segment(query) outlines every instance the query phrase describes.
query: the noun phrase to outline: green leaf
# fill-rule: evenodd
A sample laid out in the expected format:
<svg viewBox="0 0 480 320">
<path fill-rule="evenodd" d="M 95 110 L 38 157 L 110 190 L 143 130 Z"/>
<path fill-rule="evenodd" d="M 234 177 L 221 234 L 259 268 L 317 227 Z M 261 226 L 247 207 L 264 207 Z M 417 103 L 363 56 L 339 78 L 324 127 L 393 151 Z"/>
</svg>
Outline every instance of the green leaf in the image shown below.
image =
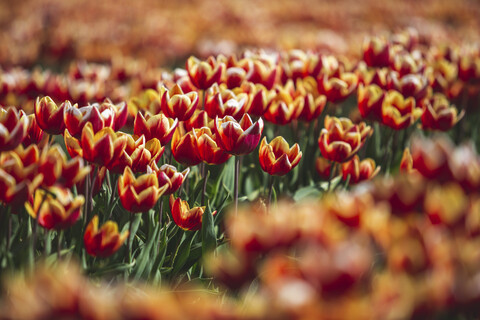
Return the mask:
<svg viewBox="0 0 480 320">
<path fill-rule="evenodd" d="M 184 265 L 188 259 L 190 254 L 191 246 L 192 245 L 194 232 L 188 232 L 185 238 L 178 248 L 173 264 L 173 268 L 172 272 L 175 276 L 181 269 Z"/>
<path fill-rule="evenodd" d="M 293 196 L 293 198 L 295 201 L 299 201 L 306 198 L 312 198 L 320 196 L 321 193 L 319 189 L 315 186 L 306 186 L 308 187 L 303 187 L 297 190 Z"/>
<path fill-rule="evenodd" d="M 203 215 L 202 220 L 202 227 L 201 231 L 202 239 L 202 256 L 216 249 L 216 238 L 214 222 L 213 216 L 209 204 L 207 207 Z"/>
</svg>

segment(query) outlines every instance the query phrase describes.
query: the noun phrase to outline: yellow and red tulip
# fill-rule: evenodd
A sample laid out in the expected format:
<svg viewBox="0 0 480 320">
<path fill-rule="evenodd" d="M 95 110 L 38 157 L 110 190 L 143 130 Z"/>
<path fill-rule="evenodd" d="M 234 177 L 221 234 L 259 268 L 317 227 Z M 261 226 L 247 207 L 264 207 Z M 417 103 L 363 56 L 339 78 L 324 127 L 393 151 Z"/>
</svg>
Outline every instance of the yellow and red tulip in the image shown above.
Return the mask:
<svg viewBox="0 0 480 320">
<path fill-rule="evenodd" d="M 372 37 L 364 42 L 363 47 L 363 59 L 369 67 L 385 67 L 389 66 L 390 60 L 390 45 L 385 39 L 377 37 Z"/>
<path fill-rule="evenodd" d="M 248 99 L 248 95 L 244 93 L 235 94 L 232 90 L 226 89 L 221 86 L 220 87 L 216 84 L 215 84 L 206 91 L 206 95 L 204 108 L 210 118 L 220 117 L 231 116 L 237 120 L 239 120 L 245 113 Z"/>
<path fill-rule="evenodd" d="M 29 214 L 38 221 L 39 225 L 49 230 L 53 229 L 58 230 L 66 229 L 74 224 L 79 218 L 81 214 L 81 208 L 84 203 L 84 197 L 80 195 L 75 198 L 69 189 L 54 186 L 47 189 L 49 190 L 37 189 L 33 198 L 33 205 L 27 202 L 25 206 L 26 209 Z"/>
<path fill-rule="evenodd" d="M 27 134 L 22 143 L 24 146 L 28 146 L 32 144 L 35 144 L 41 147 L 42 147 L 46 144 L 47 140 L 43 130 L 38 126 L 36 119 L 35 114 L 25 115 L 28 119 L 29 123 L 28 125 Z M 24 110 L 20 110 L 21 115 L 23 113 L 24 115 Z"/>
<path fill-rule="evenodd" d="M 186 65 L 186 69 L 193 85 L 201 90 L 205 90 L 212 86 L 215 83 L 219 83 L 222 77 L 225 68 L 224 64 L 218 61 L 213 57 L 209 57 L 206 61 L 202 61 L 192 56 L 187 60 Z"/>
<path fill-rule="evenodd" d="M 134 135 L 139 136 L 144 135 L 146 142 L 154 138 L 158 139 L 162 145 L 169 143 L 172 137 L 176 127 L 178 123 L 178 119 L 174 119 L 166 117 L 163 113 L 153 115 L 147 112 L 144 117 L 140 112 L 135 116 L 134 125 Z"/>
<path fill-rule="evenodd" d="M 29 120 L 27 116 L 22 112 L 18 112 L 15 107 L 9 107 L 5 109 L 0 106 L 0 151 L 7 151 L 15 149 L 16 147 L 20 145 L 27 135 L 29 126 Z"/>
<path fill-rule="evenodd" d="M 415 108 L 415 99 L 412 97 L 405 98 L 400 92 L 393 90 L 389 90 L 386 94 L 383 100 L 382 107 L 382 123 L 390 127 L 395 130 L 401 130 L 406 128 L 414 123 L 416 119 L 420 116 L 421 110 Z"/>
<path fill-rule="evenodd" d="M 188 120 L 193 114 L 197 106 L 199 100 L 198 93 L 194 91 L 186 93 L 185 94 L 179 85 L 175 84 L 173 88 L 169 90 L 165 90 L 161 98 L 161 108 L 164 114 L 171 118 L 176 118 L 180 121 Z"/>
<path fill-rule="evenodd" d="M 383 101 L 385 97 L 385 92 L 378 86 L 374 84 L 365 86 L 360 85 L 357 92 L 358 108 L 362 117 L 380 121 L 382 117 L 382 107 Z"/>
<path fill-rule="evenodd" d="M 173 195 L 170 195 L 169 203 L 172 216 L 173 220 L 178 226 L 184 230 L 189 231 L 195 231 L 200 229 L 202 225 L 202 220 L 206 207 L 196 207 L 190 208 L 188 202 L 183 200 L 179 198 L 175 199 Z M 216 211 L 211 214 L 216 215 Z"/>
<path fill-rule="evenodd" d="M 193 131 L 186 132 L 182 123 L 180 123 L 177 127 L 171 141 L 171 151 L 175 160 L 179 162 L 188 166 L 193 166 L 198 164 L 202 161 L 198 153 L 197 145 Z"/>
<path fill-rule="evenodd" d="M 459 114 L 457 109 L 454 105 L 450 105 L 448 99 L 442 94 L 436 94 L 431 98 L 422 100 L 420 104 L 423 108 L 423 112 L 421 118 L 423 128 L 426 129 L 445 131 L 450 129 L 461 120 L 466 110 L 462 110 Z"/>
<path fill-rule="evenodd" d="M 342 72 L 336 77 L 330 77 L 326 75 L 317 80 L 318 88 L 319 93 L 325 95 L 328 101 L 335 103 L 341 102 L 347 98 L 353 93 L 357 86 L 358 82 L 358 77 L 354 73 Z"/>
<path fill-rule="evenodd" d="M 87 253 L 92 256 L 104 258 L 110 256 L 116 252 L 125 241 L 129 235 L 129 231 L 126 231 L 121 234 L 119 232 L 117 223 L 113 221 L 106 221 L 99 230 L 98 226 L 99 220 L 97 215 L 95 215 L 87 226 L 84 236 L 84 245 Z"/>
<path fill-rule="evenodd" d="M 366 139 L 373 131 L 373 130 L 363 122 L 359 124 L 353 124 L 351 120 L 347 118 L 339 118 L 327 116 L 325 119 L 325 128 L 322 129 L 318 141 L 319 146 L 322 156 L 330 161 L 341 162 L 345 162 L 351 159 L 365 143 Z"/>
<path fill-rule="evenodd" d="M 171 165 L 167 164 L 162 165 L 159 169 L 156 164 L 152 164 L 152 170 L 156 173 L 158 181 L 159 186 L 161 187 L 166 185 L 167 187 L 163 194 L 166 195 L 171 194 L 177 191 L 183 183 L 187 176 L 190 171 L 190 167 L 181 172 L 177 171 L 177 168 Z"/>
<path fill-rule="evenodd" d="M 215 121 L 215 132 L 218 145 L 227 152 L 234 155 L 243 155 L 252 152 L 257 146 L 260 140 L 264 125 L 263 120 L 260 118 L 257 122 L 253 123 L 253 122 L 248 114 L 244 114 L 239 123 L 234 118 L 227 116 L 222 119 L 216 118 Z"/>
<path fill-rule="evenodd" d="M 264 114 L 264 118 L 268 121 L 278 125 L 285 125 L 297 119 L 302 110 L 302 109 L 298 107 L 302 102 L 302 97 L 300 96 L 294 100 L 288 91 L 282 88 L 278 88 L 277 91 L 277 95 L 271 100 L 265 113 Z"/>
<path fill-rule="evenodd" d="M 128 211 L 135 213 L 144 212 L 152 209 L 162 194 L 168 189 L 168 185 L 160 186 L 156 174 L 153 172 L 149 172 L 136 178 L 130 168 L 126 167 L 123 174 L 119 177 L 118 184 L 118 193 L 123 207 Z"/>
<path fill-rule="evenodd" d="M 271 175 L 283 176 L 292 170 L 300 161 L 302 157 L 302 152 L 301 152 L 298 144 L 296 143 L 290 148 L 288 144 L 282 136 L 278 136 L 268 143 L 265 136 L 262 140 L 259 151 L 259 160 L 262 170 Z"/>
<path fill-rule="evenodd" d="M 68 101 L 66 101 L 59 106 L 48 96 L 41 98 L 37 98 L 34 109 L 35 109 L 35 115 L 38 126 L 44 131 L 50 134 L 59 134 L 63 133 L 65 128 L 64 117 L 64 109 L 67 107 L 71 107 L 71 103 Z"/>
<path fill-rule="evenodd" d="M 213 134 L 211 129 L 207 127 L 201 127 L 203 128 L 193 130 L 193 135 L 195 139 L 198 153 L 198 155 L 202 161 L 210 165 L 218 165 L 223 163 L 227 161 L 231 157 L 232 156 L 217 145 L 215 132 Z"/>
<path fill-rule="evenodd" d="M 380 171 L 380 167 L 377 167 L 374 160 L 370 158 L 367 158 L 360 161 L 358 155 L 355 155 L 351 160 L 342 164 L 342 172 L 343 180 L 347 180 L 348 176 L 350 176 L 349 184 L 356 184 L 360 182 L 369 180 L 374 178 Z"/>
</svg>

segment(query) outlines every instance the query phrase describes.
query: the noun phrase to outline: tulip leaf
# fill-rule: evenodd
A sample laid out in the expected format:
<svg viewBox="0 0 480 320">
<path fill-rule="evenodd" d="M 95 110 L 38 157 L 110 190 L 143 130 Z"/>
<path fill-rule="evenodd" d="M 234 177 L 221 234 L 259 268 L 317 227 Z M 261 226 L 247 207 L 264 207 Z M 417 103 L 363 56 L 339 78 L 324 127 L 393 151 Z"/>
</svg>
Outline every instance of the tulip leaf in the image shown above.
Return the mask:
<svg viewBox="0 0 480 320">
<path fill-rule="evenodd" d="M 214 220 L 212 214 L 209 203 L 202 217 L 202 227 L 201 231 L 202 239 L 202 256 L 216 249 L 216 238 Z"/>
<path fill-rule="evenodd" d="M 293 198 L 295 201 L 299 201 L 306 198 L 312 198 L 319 197 L 321 193 L 319 189 L 315 186 L 306 186 L 308 187 L 304 187 L 297 190 L 293 196 Z"/>
<path fill-rule="evenodd" d="M 134 261 L 131 263 L 117 263 L 112 265 L 108 265 L 105 267 L 94 270 L 88 270 L 90 271 L 92 275 L 98 276 L 111 273 L 113 274 L 120 273 L 126 270 L 128 270 L 135 266 L 136 262 Z"/>
<path fill-rule="evenodd" d="M 193 232 L 187 232 L 187 234 L 185 238 L 178 248 L 173 262 L 172 273 L 174 275 L 176 275 L 186 263 L 190 254 L 192 242 L 194 237 L 193 237 L 195 233 Z"/>
<path fill-rule="evenodd" d="M 154 244 L 157 238 L 157 235 L 159 231 L 160 225 L 157 225 L 154 230 L 152 235 L 148 238 L 148 242 L 144 245 L 137 259 L 137 263 L 136 268 L 134 271 L 135 276 L 135 280 L 139 280 L 144 273 L 149 274 L 152 268 L 154 260 L 150 258 L 153 254 L 152 253 L 152 248 L 154 248 Z"/>
</svg>

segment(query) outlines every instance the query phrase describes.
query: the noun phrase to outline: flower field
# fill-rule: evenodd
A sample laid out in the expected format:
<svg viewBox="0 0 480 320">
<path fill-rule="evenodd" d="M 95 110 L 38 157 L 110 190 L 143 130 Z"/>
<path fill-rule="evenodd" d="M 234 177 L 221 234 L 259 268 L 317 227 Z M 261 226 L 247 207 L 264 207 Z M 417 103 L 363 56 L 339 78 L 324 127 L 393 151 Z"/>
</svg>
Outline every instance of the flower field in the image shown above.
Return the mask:
<svg viewBox="0 0 480 320">
<path fill-rule="evenodd" d="M 473 1 L 428 1 L 424 3 L 359 1 L 318 2 L 283 0 L 273 3 L 190 1 L 176 3 L 139 1 L 120 9 L 116 2 L 28 0 L 20 4 L 10 0 L 0 4 L 1 23 L 0 65 L 0 319 L 477 319 L 480 315 L 480 153 L 480 32 L 480 5 Z"/>
</svg>

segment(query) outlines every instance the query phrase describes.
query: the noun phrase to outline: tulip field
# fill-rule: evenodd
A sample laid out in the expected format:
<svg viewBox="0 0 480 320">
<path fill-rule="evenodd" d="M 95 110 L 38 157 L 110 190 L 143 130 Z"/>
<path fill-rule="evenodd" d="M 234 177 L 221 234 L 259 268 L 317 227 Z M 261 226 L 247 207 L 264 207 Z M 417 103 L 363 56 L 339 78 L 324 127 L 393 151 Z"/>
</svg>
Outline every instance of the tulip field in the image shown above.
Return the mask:
<svg viewBox="0 0 480 320">
<path fill-rule="evenodd" d="M 333 3 L 285 0 L 275 2 L 182 0 L 175 4 L 142 0 L 120 9 L 116 2 L 27 0 L 21 3 L 10 0 L 0 4 L 0 140 L 0 319 L 333 319 L 480 319 L 480 98 L 480 3 L 468 0 L 428 0 L 421 4 L 346 0 Z"/>
</svg>

